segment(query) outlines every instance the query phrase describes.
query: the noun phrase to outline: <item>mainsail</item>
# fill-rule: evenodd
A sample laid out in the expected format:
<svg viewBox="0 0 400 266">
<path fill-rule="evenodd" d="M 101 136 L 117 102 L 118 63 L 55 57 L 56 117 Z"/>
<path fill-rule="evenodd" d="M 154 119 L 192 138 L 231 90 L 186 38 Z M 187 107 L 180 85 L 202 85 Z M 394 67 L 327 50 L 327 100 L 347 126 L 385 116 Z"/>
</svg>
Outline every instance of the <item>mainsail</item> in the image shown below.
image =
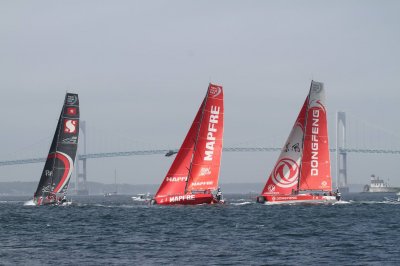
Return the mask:
<svg viewBox="0 0 400 266">
<path fill-rule="evenodd" d="M 332 183 L 330 169 L 330 160 L 327 124 L 327 117 L 325 99 L 325 92 L 323 87 L 323 83 L 313 81 L 311 85 L 309 96 L 309 102 L 306 117 L 306 125 L 303 146 L 303 152 L 299 186 L 299 190 L 315 190 L 332 191 Z"/>
<path fill-rule="evenodd" d="M 205 97 L 185 138 L 168 172 L 155 197 L 161 197 L 175 195 L 183 195 L 189 192 L 209 190 L 215 190 L 218 186 L 218 180 L 222 150 L 223 122 L 224 105 L 223 107 L 223 90 L 221 86 L 210 84 Z"/>
<path fill-rule="evenodd" d="M 77 94 L 67 93 L 65 99 L 63 107 L 61 112 L 53 139 L 37 189 L 34 195 L 34 199 L 37 200 L 41 197 L 43 199 L 50 195 L 54 195 L 59 193 L 66 194 L 70 178 L 73 170 L 74 162 L 77 150 L 79 130 L 79 100 Z"/>
<path fill-rule="evenodd" d="M 186 191 L 197 191 L 214 190 L 218 188 L 218 179 L 220 171 L 220 167 L 223 144 L 224 114 L 223 93 L 222 87 L 210 84 L 206 98 L 199 130 L 192 161 L 192 166 L 190 170 L 187 184 Z"/>
</svg>

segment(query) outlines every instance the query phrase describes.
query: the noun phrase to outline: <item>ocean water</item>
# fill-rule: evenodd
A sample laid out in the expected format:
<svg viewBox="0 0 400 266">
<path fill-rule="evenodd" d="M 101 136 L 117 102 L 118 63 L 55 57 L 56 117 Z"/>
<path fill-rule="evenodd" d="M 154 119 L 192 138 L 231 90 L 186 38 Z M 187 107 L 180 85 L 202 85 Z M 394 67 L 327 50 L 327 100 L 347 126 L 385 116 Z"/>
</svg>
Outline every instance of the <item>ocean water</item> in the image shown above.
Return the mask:
<svg viewBox="0 0 400 266">
<path fill-rule="evenodd" d="M 45 207 L 24 206 L 25 197 L 0 197 L 0 265 L 202 265 L 315 265 L 319 264 L 336 265 L 400 265 L 400 204 L 385 203 L 383 196 L 395 196 L 378 194 L 350 194 L 345 197 L 349 204 L 282 206 L 267 206 L 254 203 L 254 195 L 224 195 L 230 204 L 223 205 L 179 206 L 150 206 L 141 202 L 134 202 L 127 196 L 104 197 L 100 196 L 73 198 L 76 205 L 63 207 Z"/>
</svg>

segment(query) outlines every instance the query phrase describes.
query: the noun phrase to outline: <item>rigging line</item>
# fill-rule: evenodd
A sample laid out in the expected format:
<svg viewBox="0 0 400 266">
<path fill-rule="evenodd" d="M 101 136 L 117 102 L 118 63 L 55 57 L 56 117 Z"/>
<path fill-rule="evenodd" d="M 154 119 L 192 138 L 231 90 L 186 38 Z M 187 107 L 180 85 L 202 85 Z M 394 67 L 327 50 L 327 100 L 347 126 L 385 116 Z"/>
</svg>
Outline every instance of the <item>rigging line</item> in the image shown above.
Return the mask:
<svg viewBox="0 0 400 266">
<path fill-rule="evenodd" d="M 196 137 L 192 154 L 192 156 L 189 168 L 188 175 L 186 181 L 184 193 L 186 194 L 187 192 L 187 188 L 189 183 L 189 179 L 190 179 L 193 166 L 193 164 L 194 156 L 197 150 L 197 144 L 200 133 L 201 126 L 203 119 L 206 105 L 208 98 L 210 86 L 209 84 L 206 95 L 203 101 L 203 105 L 201 117 L 199 123 Z"/>
<path fill-rule="evenodd" d="M 309 93 L 307 97 L 307 106 L 305 112 L 304 130 L 302 140 L 302 145 L 300 157 L 300 161 L 298 177 L 297 184 L 297 191 L 301 190 L 300 189 L 301 172 L 302 168 L 303 161 L 302 161 L 304 153 L 304 143 L 306 132 L 307 124 L 308 112 L 309 108 L 310 100 L 311 89 L 313 84 L 313 81 L 312 81 L 310 86 Z"/>
<path fill-rule="evenodd" d="M 51 187 L 52 187 L 54 179 L 53 179 L 54 177 L 55 163 L 57 155 L 57 152 L 59 144 L 59 138 L 61 133 L 62 123 L 62 122 L 64 118 L 64 107 L 67 95 L 66 94 L 63 104 L 62 110 L 60 115 L 58 124 L 57 128 L 58 132 L 56 140 L 56 144 L 54 154 L 52 169 L 51 182 Z"/>
</svg>

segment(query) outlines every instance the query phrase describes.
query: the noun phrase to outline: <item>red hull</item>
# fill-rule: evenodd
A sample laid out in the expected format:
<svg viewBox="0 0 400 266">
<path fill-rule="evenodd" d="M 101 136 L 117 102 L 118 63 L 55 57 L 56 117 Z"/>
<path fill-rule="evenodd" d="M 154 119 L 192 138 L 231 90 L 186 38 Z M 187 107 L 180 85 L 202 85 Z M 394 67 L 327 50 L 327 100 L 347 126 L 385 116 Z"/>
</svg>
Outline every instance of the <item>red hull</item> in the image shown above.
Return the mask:
<svg viewBox="0 0 400 266">
<path fill-rule="evenodd" d="M 153 203 L 155 204 L 162 205 L 188 205 L 209 204 L 214 204 L 219 202 L 214 198 L 215 197 L 211 194 L 186 194 L 186 195 L 164 196 L 160 196 L 155 198 Z"/>
<path fill-rule="evenodd" d="M 286 204 L 307 203 L 333 203 L 337 201 L 335 196 L 314 195 L 310 194 L 301 194 L 295 195 L 289 194 L 287 195 L 280 194 L 276 195 L 264 195 L 257 197 L 257 202 L 265 204 Z"/>
</svg>

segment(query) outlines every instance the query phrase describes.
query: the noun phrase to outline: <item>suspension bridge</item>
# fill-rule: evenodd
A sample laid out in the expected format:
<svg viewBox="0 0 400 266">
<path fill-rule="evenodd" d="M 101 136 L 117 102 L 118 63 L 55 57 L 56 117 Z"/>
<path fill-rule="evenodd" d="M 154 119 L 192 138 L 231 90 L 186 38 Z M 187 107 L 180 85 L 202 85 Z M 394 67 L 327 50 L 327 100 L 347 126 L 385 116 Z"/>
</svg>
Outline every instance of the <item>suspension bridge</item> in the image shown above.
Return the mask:
<svg viewBox="0 0 400 266">
<path fill-rule="evenodd" d="M 335 147 L 330 148 L 331 153 L 334 153 L 336 158 L 336 171 L 339 188 L 343 191 L 348 191 L 347 164 L 347 154 L 385 154 L 400 155 L 400 146 L 390 144 L 383 148 L 375 147 L 371 148 L 359 147 L 347 147 L 349 131 L 345 112 L 337 112 L 336 117 L 336 138 Z M 87 160 L 91 159 L 129 156 L 158 155 L 164 155 L 168 156 L 176 153 L 178 149 L 137 149 L 125 151 L 100 152 L 94 153 L 86 153 L 86 121 L 81 121 L 80 126 L 82 134 L 80 143 L 83 148 L 77 155 L 75 182 L 78 194 L 87 194 Z M 223 152 L 277 152 L 282 150 L 282 147 L 259 147 L 249 146 L 243 147 L 238 146 L 234 147 L 227 147 L 223 148 Z M 35 158 L 8 160 L 0 161 L 0 166 L 7 166 L 28 164 L 45 162 L 46 158 L 42 157 Z M 365 136 L 361 136 L 362 142 L 369 142 Z M 365 123 L 362 128 L 365 130 Z M 356 139 L 361 139 L 358 135 Z M 357 132 L 357 130 L 351 130 Z"/>
</svg>

